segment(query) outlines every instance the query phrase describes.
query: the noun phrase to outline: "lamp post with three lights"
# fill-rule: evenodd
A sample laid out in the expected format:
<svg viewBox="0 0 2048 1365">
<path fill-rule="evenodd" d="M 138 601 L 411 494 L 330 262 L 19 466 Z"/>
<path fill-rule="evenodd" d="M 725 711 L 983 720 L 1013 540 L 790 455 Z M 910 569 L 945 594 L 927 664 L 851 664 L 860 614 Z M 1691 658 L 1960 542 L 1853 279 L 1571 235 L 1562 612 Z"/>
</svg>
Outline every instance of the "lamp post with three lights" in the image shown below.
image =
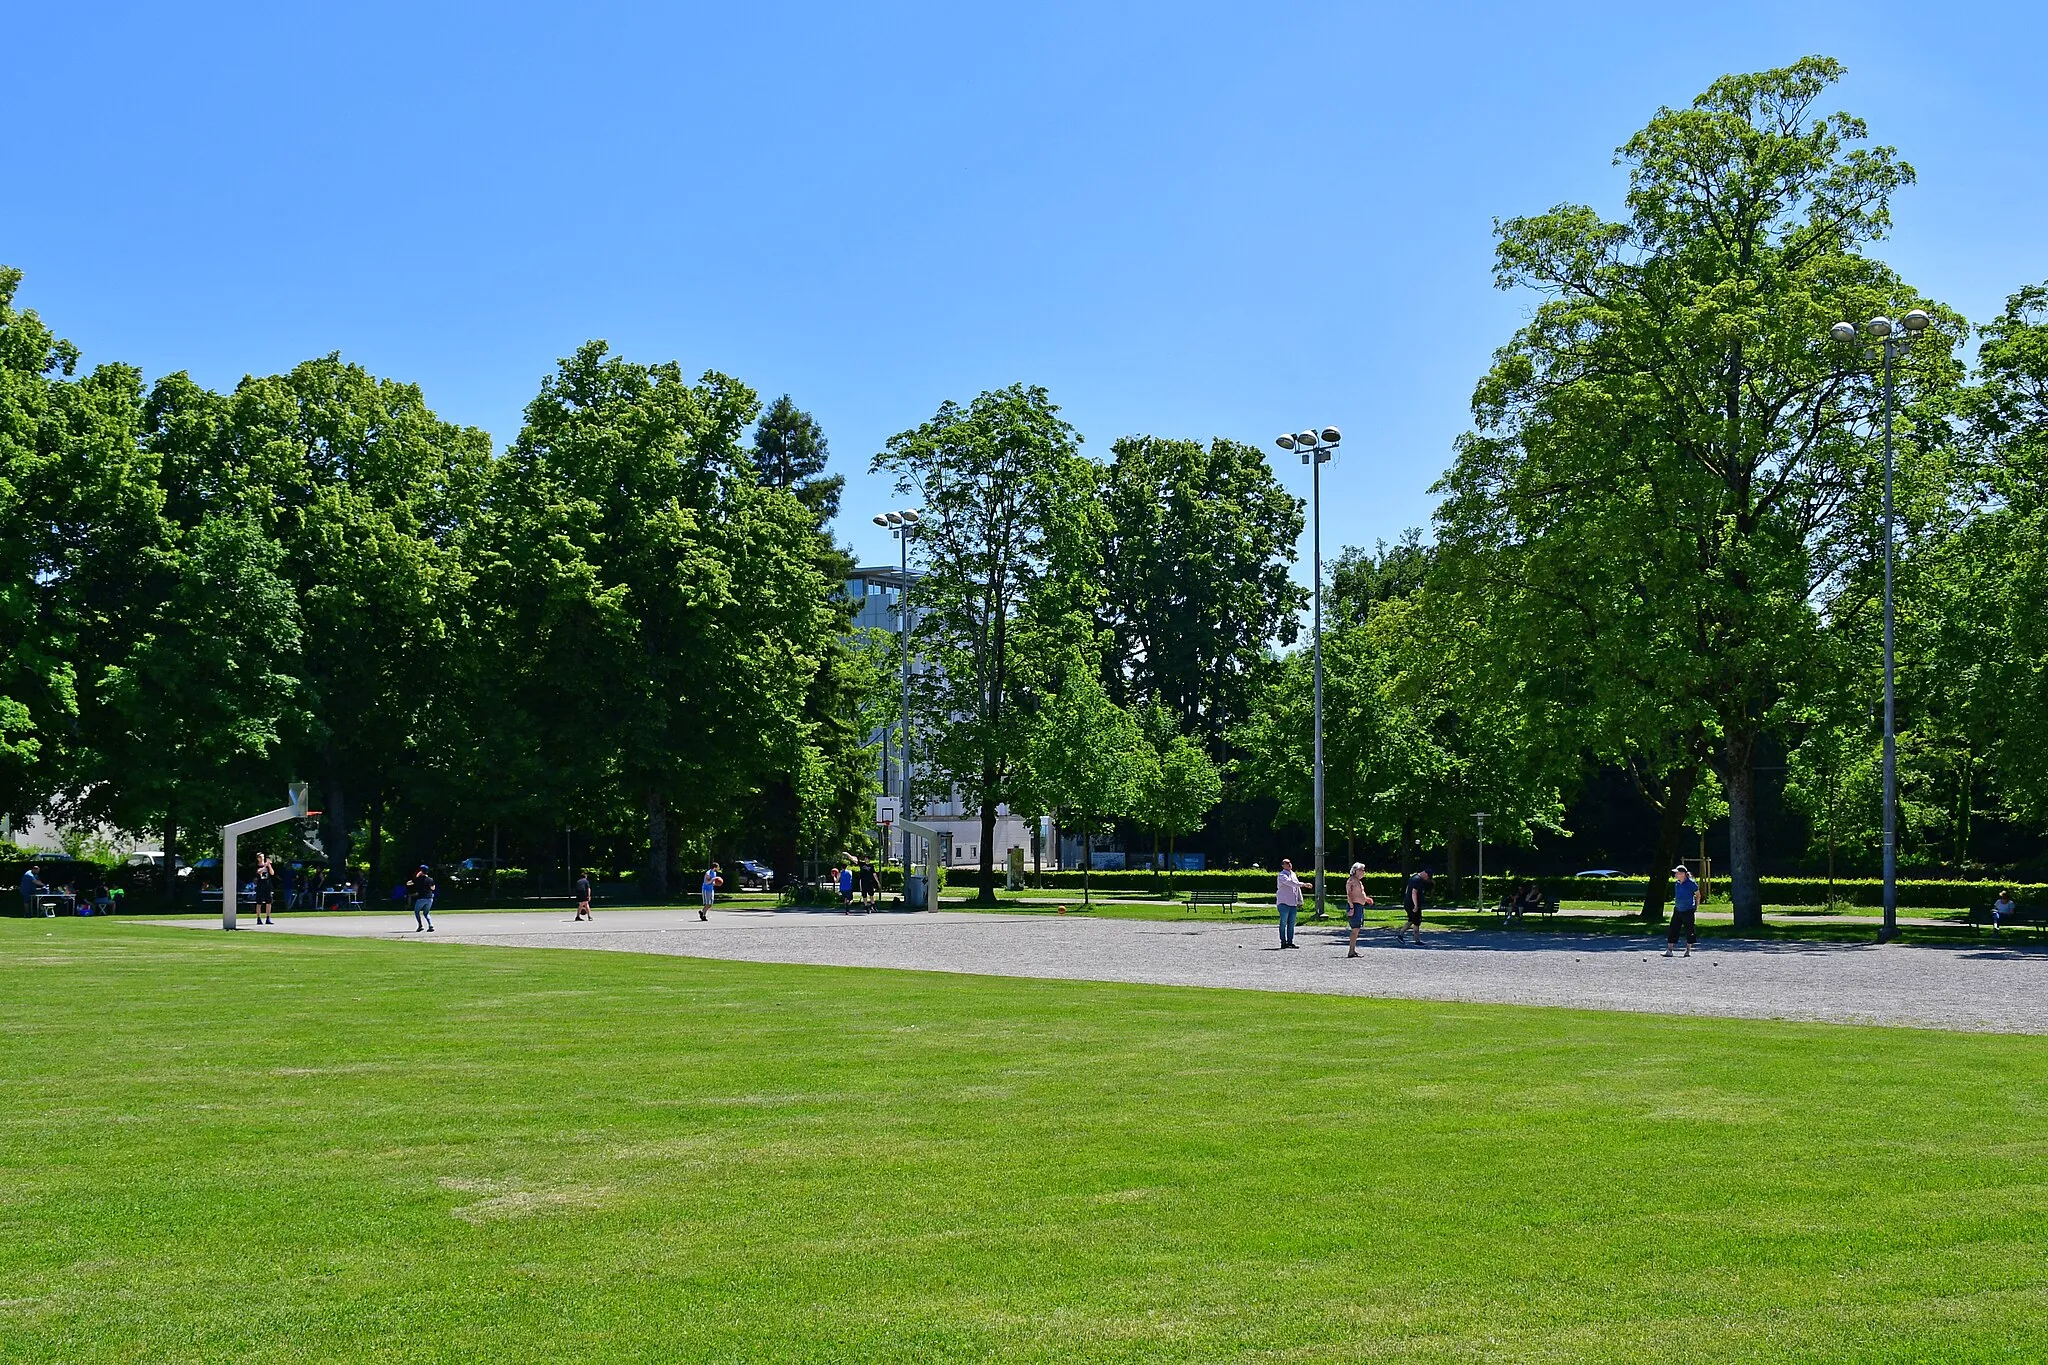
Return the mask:
<svg viewBox="0 0 2048 1365">
<path fill-rule="evenodd" d="M 1332 458 L 1341 439 L 1341 431 L 1332 425 L 1320 429 L 1282 435 L 1275 442 L 1281 449 L 1298 452 L 1303 463 L 1312 467 L 1312 492 L 1311 501 L 1313 578 L 1312 641 L 1313 665 L 1313 805 L 1316 920 L 1325 919 L 1325 777 L 1323 731 L 1322 593 L 1320 545 L 1320 468 Z"/>
<path fill-rule="evenodd" d="M 1932 323 L 1928 312 L 1916 308 L 1900 318 L 1897 326 L 1886 316 L 1872 318 L 1860 328 L 1846 320 L 1832 325 L 1829 336 L 1838 343 L 1854 343 L 1862 331 L 1879 340 L 1874 350 L 1881 353 L 1884 431 L 1883 514 L 1884 526 L 1883 647 L 1882 857 L 1883 861 L 1883 921 L 1879 941 L 1888 941 L 1898 936 L 1896 908 L 1896 814 L 1897 808 L 1894 667 L 1893 539 L 1893 462 L 1894 367 L 1899 352 Z"/>
<path fill-rule="evenodd" d="M 909 577 L 907 563 L 908 540 L 921 520 L 918 510 L 903 509 L 876 515 L 873 519 L 875 524 L 888 530 L 899 542 L 899 572 L 897 606 L 901 663 L 901 705 L 899 739 L 900 806 L 901 818 L 908 819 L 913 812 L 911 802 L 911 713 L 910 620 L 908 606 Z M 910 842 L 906 834 L 903 846 L 903 865 L 905 905 L 909 906 Z M 883 856 L 886 862 L 888 850 L 884 847 Z M 884 740 L 885 765 L 887 744 Z"/>
</svg>

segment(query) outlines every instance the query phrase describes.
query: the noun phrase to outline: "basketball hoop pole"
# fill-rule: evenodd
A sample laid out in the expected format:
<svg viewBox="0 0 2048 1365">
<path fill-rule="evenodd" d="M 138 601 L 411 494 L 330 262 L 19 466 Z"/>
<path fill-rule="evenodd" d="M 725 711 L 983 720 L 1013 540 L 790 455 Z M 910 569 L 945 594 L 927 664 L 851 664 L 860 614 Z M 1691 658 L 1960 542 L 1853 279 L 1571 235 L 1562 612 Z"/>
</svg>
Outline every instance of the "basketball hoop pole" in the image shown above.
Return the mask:
<svg viewBox="0 0 2048 1365">
<path fill-rule="evenodd" d="M 235 931 L 239 893 L 237 868 L 239 836 L 293 819 L 304 819 L 308 814 L 308 783 L 291 783 L 288 790 L 289 804 L 257 816 L 250 817 L 224 826 L 222 834 L 222 882 L 223 904 L 222 929 Z"/>
</svg>

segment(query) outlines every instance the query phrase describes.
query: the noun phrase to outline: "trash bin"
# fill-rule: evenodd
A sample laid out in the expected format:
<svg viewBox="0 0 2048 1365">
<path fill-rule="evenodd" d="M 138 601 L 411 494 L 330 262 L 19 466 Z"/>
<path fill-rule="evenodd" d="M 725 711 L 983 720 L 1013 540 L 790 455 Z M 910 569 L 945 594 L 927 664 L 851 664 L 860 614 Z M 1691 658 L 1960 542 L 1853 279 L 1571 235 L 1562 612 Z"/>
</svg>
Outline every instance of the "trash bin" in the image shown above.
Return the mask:
<svg viewBox="0 0 2048 1365">
<path fill-rule="evenodd" d="M 912 874 L 906 878 L 905 909 L 920 910 L 928 908 L 927 879 L 923 874 Z"/>
</svg>

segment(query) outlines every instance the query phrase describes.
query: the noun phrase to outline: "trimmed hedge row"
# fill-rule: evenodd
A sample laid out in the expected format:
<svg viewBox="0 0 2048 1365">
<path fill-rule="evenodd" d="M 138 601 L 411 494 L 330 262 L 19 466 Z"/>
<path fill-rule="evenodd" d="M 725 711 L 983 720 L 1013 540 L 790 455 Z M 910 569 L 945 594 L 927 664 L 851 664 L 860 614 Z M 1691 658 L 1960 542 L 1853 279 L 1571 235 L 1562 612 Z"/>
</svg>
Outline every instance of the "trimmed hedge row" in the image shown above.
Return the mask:
<svg viewBox="0 0 2048 1365">
<path fill-rule="evenodd" d="M 1964 908 L 1991 904 L 2001 888 L 2013 890 L 2021 903 L 2048 905 L 2048 884 L 1935 879 L 1901 880 L 1898 884 L 1898 904 L 1905 908 Z M 1647 878 L 1516 877 L 1489 873 L 1487 884 L 1489 901 L 1505 893 L 1510 881 L 1534 880 L 1547 895 L 1570 901 L 1603 900 L 1639 904 L 1647 889 Z M 1195 889 L 1231 889 L 1243 895 L 1269 895 L 1274 889 L 1274 872 L 1253 869 L 1174 872 L 1170 884 L 1180 894 Z M 1828 879 L 1808 877 L 1767 877 L 1761 880 L 1764 901 L 1776 905 L 1824 905 L 1830 896 Z M 1090 886 L 1103 891 L 1165 891 L 1169 875 L 1149 870 L 1108 870 L 1089 873 Z M 1872 909 L 1882 905 L 1882 881 L 1874 878 L 1837 878 L 1832 885 L 1835 900 Z M 1399 896 L 1403 882 L 1398 873 L 1368 872 L 1364 879 L 1367 892 L 1377 898 Z M 1077 870 L 1046 871 L 1041 882 L 1046 889 L 1080 890 L 1084 874 Z M 1344 875 L 1332 869 L 1330 893 L 1342 895 Z M 1717 875 L 1713 888 L 1716 898 L 1726 897 L 1726 879 Z M 1469 889 L 1472 878 L 1460 879 Z"/>
</svg>

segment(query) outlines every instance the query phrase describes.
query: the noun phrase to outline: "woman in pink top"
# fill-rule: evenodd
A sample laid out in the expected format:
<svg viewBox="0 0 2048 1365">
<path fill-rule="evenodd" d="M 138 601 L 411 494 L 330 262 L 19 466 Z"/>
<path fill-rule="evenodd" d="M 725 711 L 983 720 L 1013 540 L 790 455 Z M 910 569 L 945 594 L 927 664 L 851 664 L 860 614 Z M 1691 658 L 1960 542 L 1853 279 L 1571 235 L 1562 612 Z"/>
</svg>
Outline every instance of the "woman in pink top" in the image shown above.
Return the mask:
<svg viewBox="0 0 2048 1365">
<path fill-rule="evenodd" d="M 1276 902 L 1279 914 L 1281 949 L 1295 948 L 1294 937 L 1297 918 L 1303 902 L 1303 887 L 1292 867 L 1291 860 L 1283 859 L 1277 881 Z"/>
</svg>

